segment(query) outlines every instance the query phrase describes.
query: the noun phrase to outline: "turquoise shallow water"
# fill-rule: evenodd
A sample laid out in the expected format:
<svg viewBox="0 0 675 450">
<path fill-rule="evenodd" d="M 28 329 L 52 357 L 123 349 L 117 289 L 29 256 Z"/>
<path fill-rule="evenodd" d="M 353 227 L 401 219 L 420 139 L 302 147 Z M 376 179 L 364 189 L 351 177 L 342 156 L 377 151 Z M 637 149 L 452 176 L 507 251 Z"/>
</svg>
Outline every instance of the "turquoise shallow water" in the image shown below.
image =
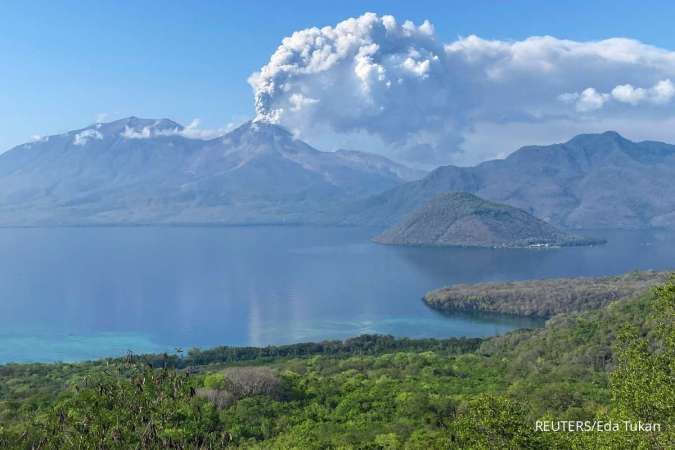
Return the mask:
<svg viewBox="0 0 675 450">
<path fill-rule="evenodd" d="M 595 232 L 590 235 L 608 238 L 608 245 L 597 247 L 536 250 L 438 249 L 384 247 L 369 242 L 374 230 L 349 228 L 256 227 L 218 228 L 214 227 L 148 228 L 98 228 L 0 229 L 0 361 L 77 361 L 134 352 L 160 352 L 183 348 L 223 345 L 262 345 L 344 338 L 365 333 L 380 333 L 414 337 L 484 336 L 506 333 L 515 328 L 541 324 L 524 319 L 471 316 L 444 316 L 428 309 L 420 300 L 425 291 L 452 283 L 588 275 L 615 274 L 637 269 L 665 269 L 675 267 L 675 235 L 671 232 Z"/>
<path fill-rule="evenodd" d="M 57 333 L 28 335 L 21 334 L 13 335 L 0 335 L 0 341 L 3 345 L 0 349 L 0 361 L 24 362 L 41 361 L 79 361 L 96 359 L 107 356 L 127 354 L 130 350 L 136 353 L 149 353 L 172 352 L 176 350 L 170 346 L 157 344 L 149 340 L 147 336 L 139 334 L 102 332 L 94 335 L 61 335 Z"/>
</svg>

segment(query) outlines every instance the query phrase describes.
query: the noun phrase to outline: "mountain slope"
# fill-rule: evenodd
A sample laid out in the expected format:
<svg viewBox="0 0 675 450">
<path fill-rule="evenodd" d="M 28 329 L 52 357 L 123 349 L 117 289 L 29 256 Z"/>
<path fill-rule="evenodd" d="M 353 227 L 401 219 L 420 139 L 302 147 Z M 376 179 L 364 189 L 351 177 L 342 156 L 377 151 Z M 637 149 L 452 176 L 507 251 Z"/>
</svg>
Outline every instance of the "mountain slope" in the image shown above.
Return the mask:
<svg viewBox="0 0 675 450">
<path fill-rule="evenodd" d="M 487 201 L 468 193 L 447 193 L 438 195 L 408 216 L 400 223 L 384 232 L 374 239 L 379 243 L 397 245 L 450 246 L 491 247 L 567 246 L 574 245 L 586 245 L 598 242 L 564 233 L 548 223 L 538 219 L 524 211 L 510 206 Z"/>
<path fill-rule="evenodd" d="M 247 123 L 221 138 L 209 140 L 192 139 L 186 136 L 181 125 L 166 119 L 158 120 L 131 117 L 104 124 L 98 124 L 16 147 L 0 156 L 0 225 L 115 223 L 275 223 L 303 221 L 308 211 L 317 211 L 329 204 L 372 195 L 402 184 L 405 180 L 397 172 L 402 166 L 375 155 L 362 154 L 357 160 L 338 153 L 322 152 L 295 138 L 285 129 L 265 123 Z M 376 166 L 369 158 L 380 161 Z"/>
<path fill-rule="evenodd" d="M 548 222 L 567 228 L 638 228 L 654 226 L 675 226 L 675 152 L 675 146 L 657 142 L 632 142 L 612 131 L 600 134 L 580 135 L 563 144 L 523 147 L 503 160 L 488 161 L 474 167 L 447 166 L 436 169 L 423 179 L 393 188 L 389 191 L 352 204 L 337 214 L 344 223 L 380 226 L 391 226 L 417 207 L 442 192 L 470 192 L 486 199 L 519 207 Z"/>
<path fill-rule="evenodd" d="M 395 162 L 383 156 L 365 152 L 352 150 L 340 149 L 333 154 L 347 162 L 350 162 L 363 168 L 367 168 L 375 171 L 389 173 L 398 178 L 408 181 L 414 181 L 422 178 L 428 173 L 421 170 L 410 168 Z"/>
</svg>

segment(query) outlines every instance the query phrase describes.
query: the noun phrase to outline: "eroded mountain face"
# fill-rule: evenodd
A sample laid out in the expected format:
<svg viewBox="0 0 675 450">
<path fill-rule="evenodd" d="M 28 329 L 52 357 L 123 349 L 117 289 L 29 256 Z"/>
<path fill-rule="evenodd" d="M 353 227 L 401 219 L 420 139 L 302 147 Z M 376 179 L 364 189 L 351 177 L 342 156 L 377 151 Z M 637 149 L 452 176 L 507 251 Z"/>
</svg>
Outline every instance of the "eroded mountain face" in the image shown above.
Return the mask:
<svg viewBox="0 0 675 450">
<path fill-rule="evenodd" d="M 0 156 L 0 224 L 154 223 L 179 222 L 249 223 L 298 221 L 300 215 L 329 206 L 335 202 L 347 201 L 381 192 L 406 181 L 404 167 L 384 158 L 364 153 L 322 152 L 295 138 L 285 129 L 265 123 L 247 123 L 223 137 L 209 140 L 193 139 L 187 136 L 182 126 L 167 119 L 156 120 L 131 117 L 46 138 L 19 146 Z"/>
</svg>

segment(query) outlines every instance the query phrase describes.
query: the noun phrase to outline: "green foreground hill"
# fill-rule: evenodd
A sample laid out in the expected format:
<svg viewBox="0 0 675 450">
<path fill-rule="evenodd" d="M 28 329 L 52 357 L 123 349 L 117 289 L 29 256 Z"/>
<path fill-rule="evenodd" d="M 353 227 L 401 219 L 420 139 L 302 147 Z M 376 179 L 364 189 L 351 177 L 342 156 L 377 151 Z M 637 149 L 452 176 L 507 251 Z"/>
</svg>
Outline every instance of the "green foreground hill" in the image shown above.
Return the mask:
<svg viewBox="0 0 675 450">
<path fill-rule="evenodd" d="M 508 205 L 491 202 L 465 192 L 439 194 L 406 217 L 399 223 L 374 238 L 375 242 L 393 245 L 485 247 L 522 247 L 587 245 L 603 243 L 604 241 L 585 238 L 563 232 L 552 225 L 535 217 L 523 210 Z"/>
<path fill-rule="evenodd" d="M 192 350 L 185 356 L 150 355 L 76 364 L 29 364 L 0 366 L 0 448 L 120 448 L 365 449 L 433 449 L 672 448 L 675 399 L 674 383 L 675 339 L 675 279 L 641 295 L 619 299 L 596 309 L 557 315 L 542 328 L 518 331 L 490 339 L 410 340 L 379 336 L 365 336 L 346 341 L 263 348 Z M 621 425 L 617 432 L 537 432 L 536 420 L 602 421 Z M 660 431 L 626 432 L 623 421 L 658 423 Z"/>
</svg>

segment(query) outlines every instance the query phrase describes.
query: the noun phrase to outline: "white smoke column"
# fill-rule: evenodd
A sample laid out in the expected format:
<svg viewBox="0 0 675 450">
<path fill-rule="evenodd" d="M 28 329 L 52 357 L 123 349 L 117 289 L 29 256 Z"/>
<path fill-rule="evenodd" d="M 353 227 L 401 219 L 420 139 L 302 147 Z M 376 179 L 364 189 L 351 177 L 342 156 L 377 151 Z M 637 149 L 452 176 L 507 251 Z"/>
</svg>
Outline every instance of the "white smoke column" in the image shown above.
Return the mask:
<svg viewBox="0 0 675 450">
<path fill-rule="evenodd" d="M 655 119 L 672 117 L 672 103 L 675 93 L 671 79 L 675 79 L 675 52 L 623 38 L 584 42 L 537 36 L 518 41 L 486 40 L 473 35 L 445 44 L 438 40 L 430 23 L 399 22 L 393 17 L 368 13 L 331 26 L 301 30 L 285 38 L 266 64 L 249 78 L 255 97 L 256 119 L 284 125 L 306 137 L 321 126 L 338 135 L 372 136 L 394 157 L 414 162 L 447 163 L 457 158 L 471 159 L 457 153 L 469 137 L 474 143 L 480 130 L 490 130 L 491 135 L 480 138 L 491 146 L 489 150 L 479 149 L 483 159 L 489 154 L 500 154 L 513 148 L 504 148 L 502 141 L 532 143 L 525 134 L 516 138 L 518 131 L 540 129 L 539 134 L 551 137 L 567 133 L 570 128 L 584 130 L 583 123 L 593 123 L 593 130 L 623 118 L 627 134 L 638 123 L 653 124 Z"/>
<path fill-rule="evenodd" d="M 257 119 L 294 126 L 306 119 L 329 123 L 334 130 L 347 132 L 364 131 L 378 135 L 389 142 L 404 142 L 414 133 L 439 131 L 447 120 L 450 110 L 456 109 L 452 94 L 460 87 L 451 75 L 443 45 L 435 39 L 433 26 L 427 21 L 418 26 L 408 21 L 400 24 L 392 17 L 367 13 L 360 17 L 346 20 L 333 27 L 315 28 L 299 31 L 284 39 L 281 45 L 262 69 L 250 77 L 249 82 L 254 89 Z"/>
</svg>

